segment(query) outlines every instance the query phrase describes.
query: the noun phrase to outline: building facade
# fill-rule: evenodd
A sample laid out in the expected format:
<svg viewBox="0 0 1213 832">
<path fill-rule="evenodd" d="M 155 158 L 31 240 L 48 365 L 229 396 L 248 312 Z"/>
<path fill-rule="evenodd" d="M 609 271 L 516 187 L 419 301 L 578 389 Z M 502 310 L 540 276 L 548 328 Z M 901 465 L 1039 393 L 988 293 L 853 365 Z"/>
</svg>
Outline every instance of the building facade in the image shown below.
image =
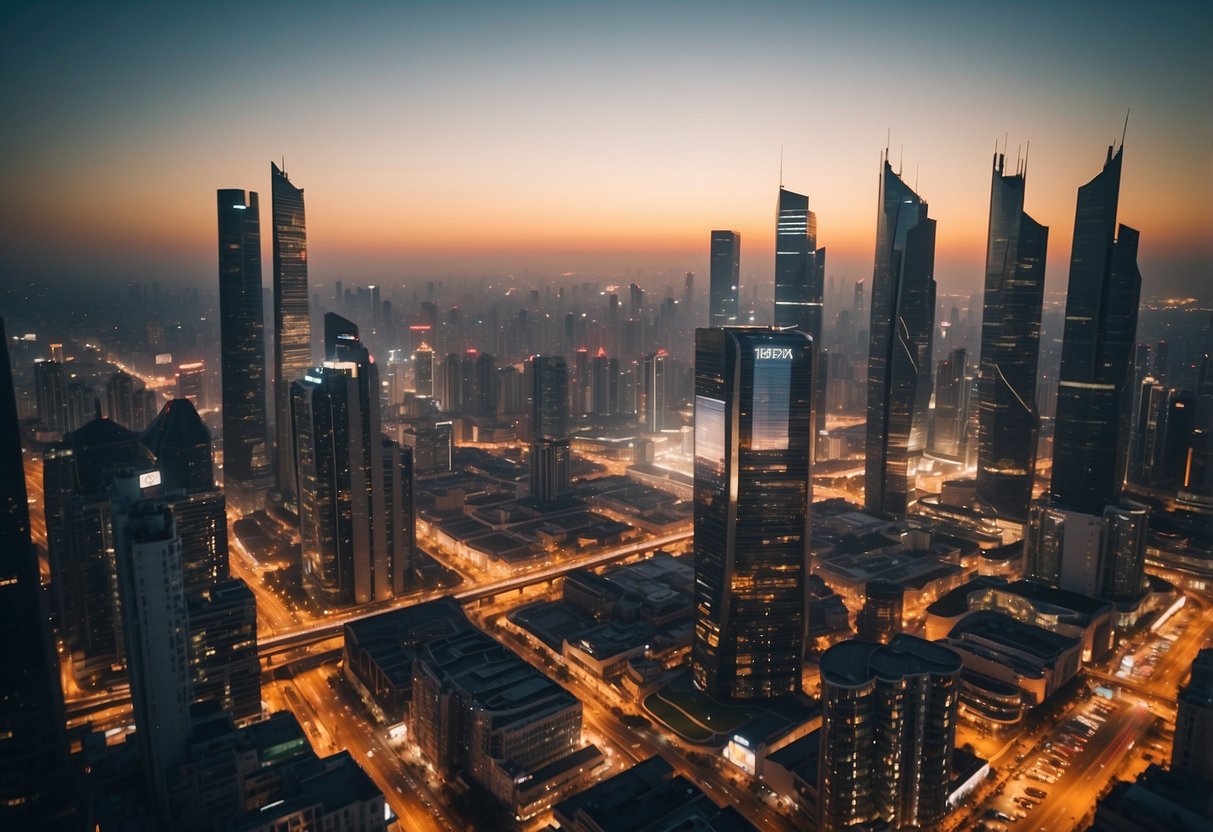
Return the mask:
<svg viewBox="0 0 1213 832">
<path fill-rule="evenodd" d="M 807 624 L 805 585 L 808 575 L 812 442 L 812 342 L 799 331 L 764 327 L 725 328 L 696 331 L 694 504 L 696 620 L 692 654 L 693 676 L 698 687 L 722 699 L 767 698 L 799 691 Z"/>
<path fill-rule="evenodd" d="M 739 291 L 740 233 L 728 230 L 712 230 L 710 241 L 709 318 L 709 327 L 733 326 L 739 322 Z"/>
</svg>

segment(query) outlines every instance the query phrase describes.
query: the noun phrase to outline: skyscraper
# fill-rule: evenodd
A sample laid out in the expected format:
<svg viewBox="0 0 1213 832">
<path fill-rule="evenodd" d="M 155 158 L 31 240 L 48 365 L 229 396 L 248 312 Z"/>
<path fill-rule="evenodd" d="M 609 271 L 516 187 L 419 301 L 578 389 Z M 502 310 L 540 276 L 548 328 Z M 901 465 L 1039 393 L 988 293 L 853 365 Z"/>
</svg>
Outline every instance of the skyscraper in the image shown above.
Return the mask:
<svg viewBox="0 0 1213 832">
<path fill-rule="evenodd" d="M 38 828 L 53 814 L 55 793 L 66 784 L 68 752 L 62 689 L 47 600 L 40 582 L 38 559 L 32 541 L 15 394 L 4 327 L 0 320 L 0 628 L 6 643 L 0 654 L 0 826 L 7 828 Z"/>
<path fill-rule="evenodd" d="M 935 406 L 931 420 L 929 450 L 933 455 L 963 463 L 967 445 L 967 431 L 969 419 L 970 384 L 966 376 L 967 352 L 962 346 L 951 351 L 946 359 L 937 362 L 935 376 Z"/>
<path fill-rule="evenodd" d="M 643 419 L 645 428 L 648 432 L 656 433 L 664 429 L 668 404 L 667 399 L 667 382 L 666 378 L 668 355 L 664 349 L 645 356 L 643 364 L 643 395 Z"/>
<path fill-rule="evenodd" d="M 530 359 L 533 436 L 530 457 L 530 482 L 531 496 L 538 501 L 552 501 L 569 492 L 571 485 L 571 460 L 569 418 L 568 370 L 563 356 L 537 355 Z"/>
<path fill-rule="evenodd" d="M 142 499 L 141 476 L 136 473 L 116 478 L 113 515 L 119 593 L 137 744 L 146 782 L 162 825 L 172 818 L 169 794 L 169 773 L 184 760 L 189 738 L 192 691 L 189 666 L 188 621 L 179 541 L 170 509 L 160 500 Z"/>
<path fill-rule="evenodd" d="M 1035 401 L 1048 229 L 1023 212 L 1027 164 L 1022 162 L 1014 175 L 1004 174 L 1005 156 L 996 152 L 993 165 L 984 298 L 979 386 L 977 496 L 1000 516 L 1023 523 L 1027 517 L 1035 472 L 1039 416 Z"/>
<path fill-rule="evenodd" d="M 330 606 L 359 604 L 393 597 L 412 568 L 412 520 L 388 530 L 394 516 L 388 505 L 411 508 L 411 456 L 403 463 L 394 444 L 381 436 L 379 375 L 365 348 L 361 347 L 356 326 L 339 318 L 341 337 L 330 354 L 340 357 L 313 369 L 292 384 L 292 394 L 304 588 L 316 601 Z M 386 463 L 385 456 L 396 450 L 395 464 Z M 400 480 L 409 477 L 408 491 Z M 401 522 L 397 511 L 394 523 Z"/>
<path fill-rule="evenodd" d="M 890 829 L 933 828 L 945 815 L 950 787 L 958 701 L 958 677 L 963 665 L 960 655 L 944 645 L 901 633 L 885 645 L 859 640 L 844 641 L 828 649 L 821 658 L 822 716 L 818 792 L 820 830 L 834 832 L 883 823 Z"/>
<path fill-rule="evenodd" d="M 880 181 L 875 260 L 871 301 L 865 470 L 865 506 L 869 511 L 888 516 L 903 516 L 913 498 L 918 465 L 927 437 L 927 414 L 931 385 L 931 355 L 936 288 L 933 275 L 936 222 L 928 217 L 928 205 L 895 174 L 885 155 Z"/>
<path fill-rule="evenodd" d="M 1137 265 L 1138 231 L 1122 225 L 1114 239 L 1123 153 L 1123 146 L 1114 152 L 1110 146 L 1103 171 L 1079 189 L 1070 269 L 1057 406 L 1051 496 L 1057 506 L 1096 515 L 1118 499 L 1126 469 L 1132 394 L 1131 380 L 1141 279 Z"/>
<path fill-rule="evenodd" d="M 308 299 L 307 244 L 303 190 L 291 184 L 285 172 L 271 162 L 271 180 L 273 231 L 273 296 L 275 333 L 274 348 L 274 392 L 276 423 L 275 462 L 276 485 L 287 504 L 291 503 L 296 490 L 291 431 L 289 386 L 312 366 L 310 321 Z"/>
<path fill-rule="evenodd" d="M 774 322 L 776 326 L 793 327 L 812 338 L 819 365 L 814 368 L 814 410 L 815 416 L 814 435 L 820 449 L 825 429 L 826 364 L 822 359 L 822 323 L 823 317 L 826 249 L 817 247 L 815 213 L 809 210 L 809 197 L 781 188 L 779 192 L 776 240 Z"/>
<path fill-rule="evenodd" d="M 68 430 L 67 381 L 63 366 L 60 362 L 53 360 L 35 362 L 36 403 L 39 422 L 45 430 L 62 432 Z"/>
<path fill-rule="evenodd" d="M 243 512 L 257 509 L 264 501 L 264 493 L 271 477 L 266 414 L 265 357 L 261 270 L 261 244 L 257 193 L 233 189 L 217 191 L 218 216 L 224 489 L 230 503 Z"/>
<path fill-rule="evenodd" d="M 165 404 L 161 411 L 140 437 L 140 444 L 151 452 L 160 471 L 161 486 L 165 491 L 180 490 L 189 493 L 199 493 L 214 490 L 214 480 L 210 435 L 190 399 L 175 399 Z"/>
<path fill-rule="evenodd" d="M 727 230 L 712 230 L 710 241 L 709 316 L 709 326 L 714 327 L 732 326 L 738 323 L 739 309 L 739 286 L 740 234 Z"/>
<path fill-rule="evenodd" d="M 696 330 L 694 503 L 695 597 L 696 618 L 691 665 L 697 687 L 724 699 L 768 698 L 799 691 L 807 620 L 805 584 L 808 578 L 813 346 L 803 333 L 770 327 L 734 327 Z"/>
<path fill-rule="evenodd" d="M 261 714 L 260 659 L 257 648 L 256 598 L 243 580 L 235 579 L 218 583 L 201 591 L 189 593 L 187 597 L 190 674 L 193 702 L 217 701 L 237 722 L 254 718 Z"/>
<path fill-rule="evenodd" d="M 434 396 L 434 357 L 433 350 L 423 341 L 413 354 L 414 372 L 414 389 L 418 395 L 430 397 Z"/>
</svg>

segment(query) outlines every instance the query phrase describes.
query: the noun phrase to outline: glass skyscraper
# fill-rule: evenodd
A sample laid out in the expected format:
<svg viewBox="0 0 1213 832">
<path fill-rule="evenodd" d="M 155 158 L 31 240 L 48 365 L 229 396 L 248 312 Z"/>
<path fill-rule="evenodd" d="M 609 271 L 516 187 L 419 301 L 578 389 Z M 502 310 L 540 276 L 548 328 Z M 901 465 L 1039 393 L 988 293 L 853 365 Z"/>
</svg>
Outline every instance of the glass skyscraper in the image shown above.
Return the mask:
<svg viewBox="0 0 1213 832">
<path fill-rule="evenodd" d="M 738 323 L 739 307 L 740 234 L 727 230 L 712 230 L 710 241 L 709 322 L 710 327 L 732 326 Z"/>
<path fill-rule="evenodd" d="M 1023 212 L 1027 165 L 1022 164 L 1013 176 L 1004 174 L 1005 156 L 996 152 L 993 165 L 983 312 L 979 396 L 977 496 L 1000 516 L 1023 523 L 1027 519 L 1035 471 L 1039 419 L 1035 399 L 1048 229 Z"/>
<path fill-rule="evenodd" d="M 254 510 L 262 504 L 271 473 L 267 444 L 264 335 L 258 195 L 236 189 L 222 189 L 217 193 L 218 215 L 224 488 L 230 503 L 242 511 Z"/>
<path fill-rule="evenodd" d="M 693 678 L 699 688 L 721 699 L 767 698 L 799 692 L 807 622 L 805 585 L 808 576 L 811 448 L 812 444 L 812 342 L 801 332 L 770 327 L 734 327 L 696 330 L 694 504 L 695 597 L 696 620 L 692 651 Z"/>
<path fill-rule="evenodd" d="M 291 504 L 296 490 L 290 412 L 290 384 L 312 367 L 308 287 L 307 246 L 303 190 L 291 184 L 285 172 L 271 162 L 271 181 L 273 228 L 273 294 L 275 334 L 274 349 L 275 450 L 276 454 L 275 471 L 276 486 L 283 495 L 285 504 Z"/>
<path fill-rule="evenodd" d="M 1124 146 L 1114 152 L 1110 146 L 1103 171 L 1079 189 L 1068 286 L 1064 335 L 1057 402 L 1053 466 L 1050 495 L 1057 507 L 1096 515 L 1118 500 L 1125 474 L 1133 391 L 1132 386 L 1133 359 L 1141 280 L 1137 264 L 1139 232 L 1122 224 L 1114 238 Z"/>
<path fill-rule="evenodd" d="M 932 382 L 931 356 L 936 290 L 933 274 L 936 222 L 928 217 L 928 205 L 896 175 L 885 156 L 880 182 L 875 259 L 871 298 L 870 341 L 868 367 L 865 490 L 865 506 L 870 512 L 891 516 L 903 516 L 913 498 L 918 464 L 927 438 L 927 414 Z"/>
<path fill-rule="evenodd" d="M 776 326 L 796 328 L 813 339 L 817 365 L 814 369 L 815 440 L 820 444 L 825 430 L 826 406 L 826 363 L 821 352 L 826 248 L 817 248 L 816 216 L 809 208 L 809 197 L 780 187 L 777 217 L 774 310 L 774 322 Z"/>
</svg>

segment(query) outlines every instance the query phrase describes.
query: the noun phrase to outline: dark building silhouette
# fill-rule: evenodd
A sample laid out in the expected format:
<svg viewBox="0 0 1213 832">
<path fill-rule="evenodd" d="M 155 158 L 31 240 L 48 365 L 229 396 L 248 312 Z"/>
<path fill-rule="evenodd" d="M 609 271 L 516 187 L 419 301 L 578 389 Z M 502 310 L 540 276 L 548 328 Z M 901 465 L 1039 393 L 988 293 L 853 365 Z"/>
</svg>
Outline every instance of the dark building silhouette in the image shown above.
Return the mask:
<svg viewBox="0 0 1213 832">
<path fill-rule="evenodd" d="M 1053 469 L 1050 493 L 1055 506 L 1096 515 L 1118 500 L 1125 474 L 1133 393 L 1131 383 L 1141 278 L 1137 265 L 1138 231 L 1122 225 L 1114 238 L 1123 152 L 1110 147 L 1103 171 L 1079 189 L 1067 297 L 1065 325 L 1055 424 Z"/>
<path fill-rule="evenodd" d="M 709 318 L 709 327 L 733 326 L 739 322 L 739 288 L 740 234 L 727 230 L 712 230 L 710 241 Z"/>
<path fill-rule="evenodd" d="M 1178 693 L 1176 726 L 1171 761 L 1171 769 L 1196 775 L 1207 785 L 1213 782 L 1213 648 L 1202 648 L 1192 663 L 1189 681 Z"/>
<path fill-rule="evenodd" d="M 117 579 L 113 534 L 111 485 L 115 473 L 126 470 L 148 472 L 155 468 L 152 455 L 139 443 L 139 435 L 110 419 L 96 418 L 45 451 L 43 462 L 43 489 L 53 592 L 60 610 L 60 626 L 67 649 L 72 653 L 72 668 L 77 682 L 86 687 L 106 681 L 121 671 L 125 661 L 119 605 L 114 591 Z"/>
<path fill-rule="evenodd" d="M 217 193 L 218 216 L 224 489 L 230 503 L 244 513 L 263 504 L 272 473 L 269 456 L 266 412 L 265 348 L 264 337 L 259 209 L 257 193 L 225 188 Z"/>
<path fill-rule="evenodd" d="M 45 430 L 62 432 L 68 429 L 67 376 L 62 363 L 54 360 L 35 361 L 34 367 L 35 385 L 35 398 L 39 422 Z"/>
<path fill-rule="evenodd" d="M 927 439 L 927 415 L 931 386 L 931 355 L 936 289 L 933 275 L 936 223 L 928 217 L 928 205 L 895 174 L 886 157 L 882 165 L 877 222 L 876 248 L 871 301 L 865 469 L 865 507 L 877 515 L 904 516 L 914 494 L 918 464 Z"/>
<path fill-rule="evenodd" d="M 816 216 L 809 208 L 809 197 L 781 188 L 779 192 L 777 225 L 774 302 L 774 325 L 795 328 L 812 338 L 817 362 L 814 372 L 814 403 L 815 421 L 814 430 L 818 451 L 822 450 L 826 414 L 827 364 L 823 354 L 822 325 L 823 319 L 826 249 L 817 247 Z"/>
<path fill-rule="evenodd" d="M 8 339 L 0 320 L 0 628 L 6 643 L 0 654 L 0 828 L 50 828 L 68 778 L 68 754 L 63 697 L 54 639 L 51 632 L 48 599 L 41 585 L 37 555 L 32 542 L 15 392 L 8 352 Z"/>
<path fill-rule="evenodd" d="M 165 404 L 161 411 L 143 433 L 139 442 L 155 457 L 161 478 L 160 486 L 164 491 L 180 490 L 189 493 L 200 493 L 214 490 L 214 481 L 210 433 L 189 399 L 175 399 Z"/>
<path fill-rule="evenodd" d="M 296 490 L 290 414 L 290 384 L 312 367 L 308 283 L 307 244 L 303 190 L 290 182 L 285 172 L 271 162 L 271 182 L 273 233 L 272 248 L 273 256 L 274 371 L 273 382 L 275 409 L 275 471 L 276 485 L 288 505 L 292 502 Z"/>
<path fill-rule="evenodd" d="M 806 632 L 812 426 L 812 343 L 802 332 L 766 327 L 733 327 L 696 330 L 694 503 L 696 620 L 691 665 L 697 687 L 724 699 L 766 698 L 799 692 Z"/>
<path fill-rule="evenodd" d="M 569 419 L 568 369 L 563 356 L 532 356 L 530 362 L 533 436 L 530 455 L 530 488 L 532 498 L 541 501 L 554 500 L 569 492 L 571 485 L 571 459 Z"/>
<path fill-rule="evenodd" d="M 977 499 L 994 509 L 999 516 L 1022 522 L 1027 518 L 1035 472 L 1039 419 L 1035 396 L 1048 231 L 1024 212 L 1027 163 L 1022 163 L 1014 175 L 1006 175 L 1004 154 L 995 153 L 992 177 L 978 389 L 978 448 Z"/>
<path fill-rule="evenodd" d="M 865 584 L 865 603 L 859 614 L 857 624 L 858 636 L 862 639 L 887 645 L 899 633 L 903 631 L 904 599 L 904 588 L 896 583 L 883 580 L 873 580 Z"/>
<path fill-rule="evenodd" d="M 819 828 L 825 832 L 863 828 L 931 829 L 944 818 L 950 789 L 958 697 L 958 679 L 962 666 L 961 656 L 946 646 L 902 633 L 885 645 L 859 640 L 844 641 L 828 649 L 821 658 L 822 704 L 821 746 L 818 787 Z"/>
</svg>

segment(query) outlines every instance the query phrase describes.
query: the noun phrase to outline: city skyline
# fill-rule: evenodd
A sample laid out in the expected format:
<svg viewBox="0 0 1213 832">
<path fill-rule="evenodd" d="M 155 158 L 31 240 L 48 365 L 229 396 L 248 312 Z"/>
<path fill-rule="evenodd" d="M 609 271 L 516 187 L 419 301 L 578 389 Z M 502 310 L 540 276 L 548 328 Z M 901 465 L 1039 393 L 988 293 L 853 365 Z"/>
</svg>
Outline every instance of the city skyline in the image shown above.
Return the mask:
<svg viewBox="0 0 1213 832">
<path fill-rule="evenodd" d="M 152 280 L 204 285 L 213 265 L 205 194 L 217 186 L 263 190 L 264 159 L 282 159 L 308 183 L 311 279 L 321 284 L 346 275 L 379 282 L 434 276 L 707 271 L 703 228 L 735 228 L 748 242 L 741 269 L 743 286 L 773 280 L 772 192 L 782 167 L 785 186 L 811 194 L 831 250 L 830 273 L 853 280 L 865 277 L 871 259 L 870 176 L 884 147 L 940 219 L 938 277 L 943 291 L 978 291 L 982 271 L 989 149 L 999 138 L 1009 156 L 1030 156 L 1033 188 L 1024 209 L 1051 229 L 1046 293 L 1063 290 L 1076 188 L 1091 149 L 1118 139 L 1130 107 L 1124 222 L 1143 231 L 1144 296 L 1185 294 L 1207 299 L 1213 223 L 1200 174 L 1208 169 L 1209 58 L 1200 47 L 1213 19 L 1207 8 L 1162 7 L 1144 19 L 1105 7 L 1092 25 L 1088 8 L 1028 9 L 1011 20 L 986 12 L 959 19 L 940 6 L 896 23 L 851 12 L 820 13 L 807 28 L 793 25 L 810 12 L 769 4 L 753 10 L 707 9 L 706 19 L 687 26 L 669 10 L 529 7 L 508 12 L 471 4 L 474 16 L 447 10 L 388 11 L 372 5 L 358 21 L 328 19 L 307 8 L 283 21 L 261 9 L 227 33 L 184 12 L 131 11 L 98 20 L 85 13 L 63 20 L 34 9 L 7 18 L 16 46 L 6 54 L 14 119 L 27 128 L 2 140 L 12 186 L 0 200 L 5 271 L 18 280 Z M 1004 57 L 977 49 L 991 27 L 1007 38 L 1032 36 L 1033 50 Z M 702 131 L 720 89 L 736 97 L 736 117 L 709 133 Z M 66 222 L 89 255 L 47 250 L 47 233 Z M 895 69 L 920 94 L 903 99 L 876 82 Z M 213 53 L 249 55 L 241 64 L 196 71 Z M 932 57 L 908 64 L 896 58 L 902 37 Z M 704 46 L 727 44 L 734 58 L 708 63 Z M 101 210 L 105 203 L 156 205 L 155 212 Z M 800 96 L 807 102 L 802 115 L 785 106 Z M 64 83 L 88 67 L 87 83 Z M 141 57 L 117 60 L 112 47 Z M 1140 58 L 1124 74 L 1124 55 Z"/>
</svg>

